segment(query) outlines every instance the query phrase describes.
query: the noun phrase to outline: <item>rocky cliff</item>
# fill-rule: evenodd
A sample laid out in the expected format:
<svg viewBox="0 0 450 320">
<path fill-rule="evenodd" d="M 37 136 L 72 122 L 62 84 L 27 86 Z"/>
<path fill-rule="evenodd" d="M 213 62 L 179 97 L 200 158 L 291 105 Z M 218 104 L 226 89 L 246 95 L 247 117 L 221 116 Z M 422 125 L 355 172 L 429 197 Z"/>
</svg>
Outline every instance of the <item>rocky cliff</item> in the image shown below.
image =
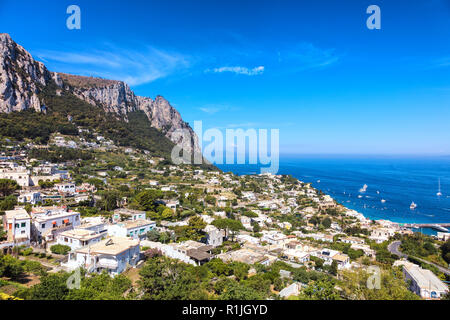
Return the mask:
<svg viewBox="0 0 450 320">
<path fill-rule="evenodd" d="M 22 111 L 28 109 L 33 109 L 39 112 L 44 110 L 45 101 L 40 101 L 38 97 L 40 90 L 52 83 L 56 83 L 58 90 L 68 90 L 76 96 L 94 106 L 103 108 L 107 112 L 116 114 L 118 118 L 127 121 L 127 113 L 141 110 L 146 114 L 152 127 L 159 130 L 176 144 L 181 143 L 184 149 L 191 151 L 193 147 L 198 151 L 197 137 L 189 125 L 184 121 L 179 113 L 167 100 L 160 96 L 153 99 L 146 97 L 136 96 L 126 83 L 119 81 L 57 73 L 48 71 L 43 63 L 35 61 L 25 49 L 13 41 L 8 34 L 0 34 L 0 112 Z M 189 132 L 192 139 L 183 139 L 182 136 L 175 137 L 171 134 L 178 129 L 185 129 Z"/>
<path fill-rule="evenodd" d="M 25 49 L 13 41 L 8 34 L 0 34 L 0 112 L 22 111 L 30 108 L 41 112 L 41 103 L 38 98 L 39 88 L 46 85 L 52 80 L 52 75 L 45 67 L 42 63 L 35 61 Z"/>
</svg>

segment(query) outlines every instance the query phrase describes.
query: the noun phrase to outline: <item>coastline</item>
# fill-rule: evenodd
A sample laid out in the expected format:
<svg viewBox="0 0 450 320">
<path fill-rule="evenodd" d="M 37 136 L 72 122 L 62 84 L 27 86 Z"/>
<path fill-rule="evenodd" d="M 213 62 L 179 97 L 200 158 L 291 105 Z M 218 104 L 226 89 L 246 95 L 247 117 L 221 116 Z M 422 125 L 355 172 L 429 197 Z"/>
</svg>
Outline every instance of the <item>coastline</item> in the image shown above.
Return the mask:
<svg viewBox="0 0 450 320">
<path fill-rule="evenodd" d="M 278 174 L 291 175 L 300 181 L 311 184 L 314 188 L 328 195 L 349 210 L 353 210 L 359 213 L 367 219 L 389 221 L 398 225 L 409 224 L 421 224 L 450 223 L 450 215 L 450 198 L 444 193 L 443 197 L 437 198 L 433 188 L 437 188 L 437 176 L 441 177 L 444 187 L 450 180 L 450 170 L 447 169 L 449 161 L 448 157 L 420 158 L 390 158 L 377 157 L 373 159 L 366 157 L 357 159 L 345 157 L 330 158 L 324 157 L 318 158 L 307 157 L 303 158 L 281 158 Z M 260 166 L 256 165 L 216 165 L 225 172 L 230 171 L 237 175 L 252 175 L 259 174 Z M 418 203 L 418 208 L 412 211 L 409 207 L 412 201 Z M 362 193 L 358 191 L 364 184 L 368 184 L 368 190 Z M 422 229 L 423 233 L 435 235 L 435 230 Z M 387 199 L 383 204 L 379 199 Z"/>
</svg>

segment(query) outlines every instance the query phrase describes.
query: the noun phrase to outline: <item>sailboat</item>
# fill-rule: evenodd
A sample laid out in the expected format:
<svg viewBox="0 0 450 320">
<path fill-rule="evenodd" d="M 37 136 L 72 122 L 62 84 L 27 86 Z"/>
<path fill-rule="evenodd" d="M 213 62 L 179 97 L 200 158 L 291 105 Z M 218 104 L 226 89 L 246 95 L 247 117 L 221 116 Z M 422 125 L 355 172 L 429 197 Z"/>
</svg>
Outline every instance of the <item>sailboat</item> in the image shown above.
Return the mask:
<svg viewBox="0 0 450 320">
<path fill-rule="evenodd" d="M 417 207 L 417 204 L 413 203 L 415 202 L 413 201 L 410 206 L 410 209 L 413 210 Z"/>
<path fill-rule="evenodd" d="M 438 189 L 437 196 L 442 196 L 441 190 L 440 179 L 439 177 L 438 184 Z"/>
<path fill-rule="evenodd" d="M 364 186 L 358 191 L 361 193 L 367 192 L 366 191 L 368 187 L 367 183 L 366 185 L 365 183 Z"/>
</svg>

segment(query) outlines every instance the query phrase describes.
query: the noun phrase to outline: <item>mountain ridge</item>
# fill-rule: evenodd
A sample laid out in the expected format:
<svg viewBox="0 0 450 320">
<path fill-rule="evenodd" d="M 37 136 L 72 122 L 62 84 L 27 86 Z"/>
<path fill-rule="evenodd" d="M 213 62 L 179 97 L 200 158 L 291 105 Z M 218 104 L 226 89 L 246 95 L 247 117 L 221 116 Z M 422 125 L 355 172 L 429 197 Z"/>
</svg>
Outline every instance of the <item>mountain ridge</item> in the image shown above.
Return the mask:
<svg viewBox="0 0 450 320">
<path fill-rule="evenodd" d="M 50 85 L 55 83 L 55 94 L 60 95 L 64 92 L 70 92 L 78 98 L 93 106 L 102 108 L 106 112 L 114 115 L 119 119 L 127 121 L 130 113 L 143 111 L 147 117 L 151 126 L 157 129 L 175 144 L 179 144 L 187 151 L 199 152 L 198 143 L 198 138 L 190 126 L 182 118 L 179 112 L 163 97 L 159 95 L 154 99 L 135 95 L 129 86 L 124 81 L 81 76 L 49 71 L 44 63 L 34 60 L 30 53 L 17 43 L 6 33 L 0 33 L 0 113 L 6 113 L 31 109 L 37 112 L 46 112 L 46 102 L 39 97 L 44 88 L 54 87 Z M 181 135 L 173 136 L 173 132 L 180 129 L 186 129 L 190 134 L 191 140 L 184 139 Z"/>
</svg>

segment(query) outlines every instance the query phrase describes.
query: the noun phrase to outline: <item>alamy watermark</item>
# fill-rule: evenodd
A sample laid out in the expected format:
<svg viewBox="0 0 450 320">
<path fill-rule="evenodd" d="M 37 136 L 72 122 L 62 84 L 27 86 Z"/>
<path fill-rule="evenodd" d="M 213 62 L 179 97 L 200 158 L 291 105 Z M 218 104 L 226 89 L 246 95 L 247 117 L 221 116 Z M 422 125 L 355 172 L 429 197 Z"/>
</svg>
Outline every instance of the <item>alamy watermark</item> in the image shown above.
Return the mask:
<svg viewBox="0 0 450 320">
<path fill-rule="evenodd" d="M 366 22 L 366 25 L 369 30 L 377 29 L 377 30 L 381 29 L 381 10 L 379 6 L 375 5 L 371 5 L 367 8 L 366 12 L 367 14 L 371 14 L 368 18 Z"/>
<path fill-rule="evenodd" d="M 225 137 L 222 131 L 216 128 L 211 128 L 204 131 L 202 121 L 194 121 L 194 130 L 198 137 L 198 141 L 191 133 L 188 129 L 178 129 L 172 133 L 172 141 L 180 141 L 173 149 L 171 155 L 172 162 L 176 164 L 202 164 L 205 158 L 216 164 L 248 164 L 261 166 L 260 173 L 268 173 L 277 174 L 279 167 L 279 129 L 259 129 L 250 128 L 246 130 L 242 129 L 225 129 Z M 187 143 L 194 147 L 187 147 Z"/>
<path fill-rule="evenodd" d="M 371 266 L 368 267 L 368 272 L 370 275 L 367 280 L 366 285 L 368 289 L 381 289 L 381 271 L 380 267 L 371 265 L 373 266 Z"/>
<path fill-rule="evenodd" d="M 67 18 L 66 23 L 66 25 L 69 30 L 73 30 L 75 29 L 80 30 L 81 28 L 81 10 L 79 6 L 77 5 L 71 5 L 67 7 L 66 13 L 71 15 Z"/>
</svg>

